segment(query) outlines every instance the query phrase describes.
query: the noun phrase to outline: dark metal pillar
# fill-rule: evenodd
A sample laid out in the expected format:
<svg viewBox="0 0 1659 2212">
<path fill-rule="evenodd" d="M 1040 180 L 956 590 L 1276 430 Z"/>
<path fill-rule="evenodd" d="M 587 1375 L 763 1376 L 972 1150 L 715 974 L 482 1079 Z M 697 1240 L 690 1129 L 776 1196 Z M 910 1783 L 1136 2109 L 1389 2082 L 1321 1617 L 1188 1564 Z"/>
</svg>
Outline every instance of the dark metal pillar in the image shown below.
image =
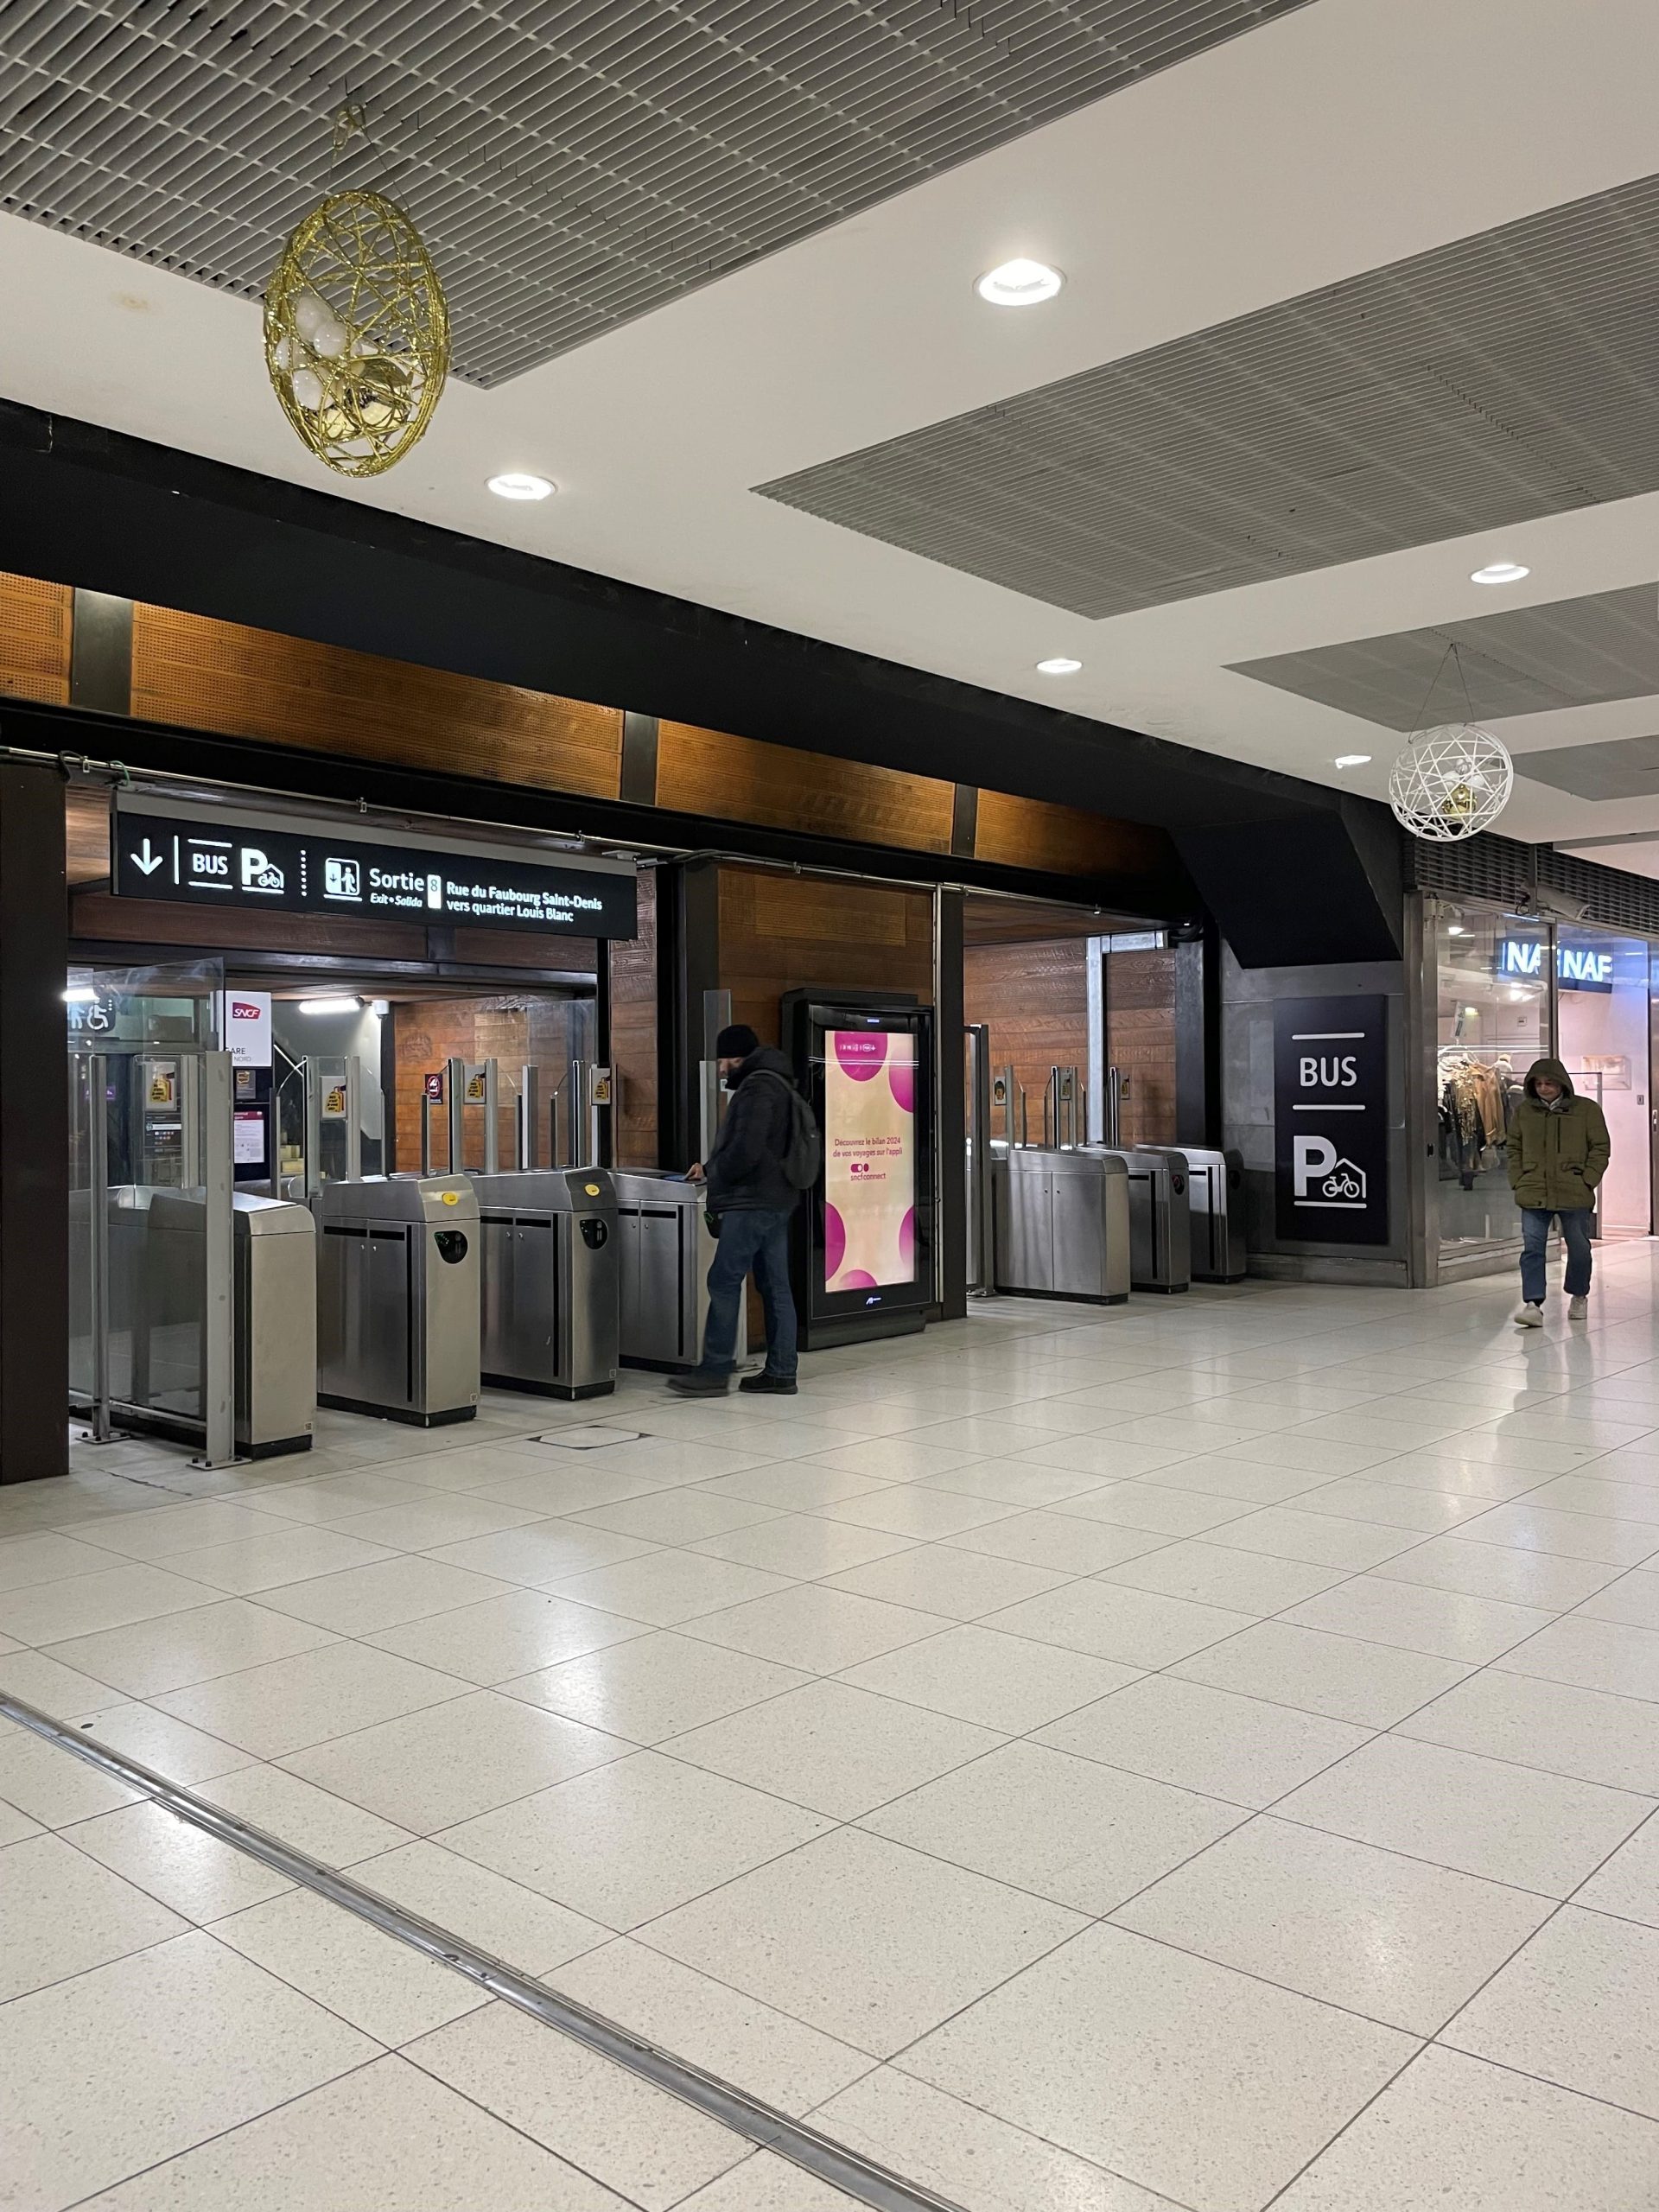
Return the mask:
<svg viewBox="0 0 1659 2212">
<path fill-rule="evenodd" d="M 6 1078 L 0 1084 L 0 1484 L 63 1477 L 67 1472 L 68 1313 L 68 1118 L 64 1000 L 67 953 L 67 906 L 63 782 L 56 772 L 36 766 L 0 764 L 0 1063 Z"/>
</svg>

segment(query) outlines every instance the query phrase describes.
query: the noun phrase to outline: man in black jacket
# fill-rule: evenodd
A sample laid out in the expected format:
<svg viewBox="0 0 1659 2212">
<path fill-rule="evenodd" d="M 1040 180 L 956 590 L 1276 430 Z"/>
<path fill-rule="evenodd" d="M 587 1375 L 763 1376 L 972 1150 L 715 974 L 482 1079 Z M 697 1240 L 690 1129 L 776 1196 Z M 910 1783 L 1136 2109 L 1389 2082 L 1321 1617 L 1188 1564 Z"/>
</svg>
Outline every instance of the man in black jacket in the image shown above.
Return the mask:
<svg viewBox="0 0 1659 2212">
<path fill-rule="evenodd" d="M 797 1390 L 797 1318 L 789 1281 L 788 1224 L 800 1195 L 786 1177 L 784 1162 L 790 1139 L 792 1082 L 789 1062 L 778 1049 L 761 1046 L 752 1027 L 734 1024 L 721 1030 L 715 1043 L 721 1076 L 732 1097 L 709 1160 L 690 1169 L 687 1179 L 706 1185 L 708 1208 L 718 1224 L 718 1246 L 708 1275 L 709 1302 L 701 1364 L 671 1381 L 669 1388 L 688 1395 L 725 1395 L 734 1364 L 737 1323 L 746 1277 L 753 1268 L 766 1315 L 766 1357 L 764 1372 L 744 1378 L 739 1388 L 747 1394 L 794 1395 Z"/>
</svg>

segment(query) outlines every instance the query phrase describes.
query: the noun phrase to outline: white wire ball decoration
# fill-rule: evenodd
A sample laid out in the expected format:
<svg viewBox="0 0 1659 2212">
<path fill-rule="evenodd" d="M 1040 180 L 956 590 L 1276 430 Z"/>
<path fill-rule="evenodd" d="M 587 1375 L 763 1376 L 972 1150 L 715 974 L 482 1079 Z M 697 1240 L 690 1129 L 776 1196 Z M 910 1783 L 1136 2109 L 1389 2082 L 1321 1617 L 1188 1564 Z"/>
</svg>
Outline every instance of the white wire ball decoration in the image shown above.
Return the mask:
<svg viewBox="0 0 1659 2212">
<path fill-rule="evenodd" d="M 425 431 L 442 392 L 449 362 L 449 321 L 441 283 L 423 243 L 405 213 L 379 192 L 349 190 L 329 195 L 300 224 L 285 245 L 265 296 L 264 331 L 267 373 L 283 411 L 306 446 L 336 474 L 358 478 L 377 475 L 397 463 Z"/>
<path fill-rule="evenodd" d="M 1512 795 L 1514 766 L 1505 746 L 1490 733 L 1471 723 L 1436 727 L 1415 736 L 1394 763 L 1389 778 L 1389 802 L 1395 817 L 1409 833 L 1427 842 L 1459 842 L 1491 826 Z"/>
</svg>

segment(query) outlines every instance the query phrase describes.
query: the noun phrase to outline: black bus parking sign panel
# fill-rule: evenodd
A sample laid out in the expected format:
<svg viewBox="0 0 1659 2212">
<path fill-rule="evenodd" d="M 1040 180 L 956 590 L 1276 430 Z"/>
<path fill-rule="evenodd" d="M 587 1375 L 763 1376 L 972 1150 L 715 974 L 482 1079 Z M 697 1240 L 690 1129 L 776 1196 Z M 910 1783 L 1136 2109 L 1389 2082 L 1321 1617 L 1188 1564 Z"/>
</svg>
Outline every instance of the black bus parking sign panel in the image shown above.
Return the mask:
<svg viewBox="0 0 1659 2212">
<path fill-rule="evenodd" d="M 1281 1241 L 1376 1246 L 1389 1242 L 1387 999 L 1380 995 L 1278 1000 L 1274 1010 L 1275 1224 Z"/>
</svg>

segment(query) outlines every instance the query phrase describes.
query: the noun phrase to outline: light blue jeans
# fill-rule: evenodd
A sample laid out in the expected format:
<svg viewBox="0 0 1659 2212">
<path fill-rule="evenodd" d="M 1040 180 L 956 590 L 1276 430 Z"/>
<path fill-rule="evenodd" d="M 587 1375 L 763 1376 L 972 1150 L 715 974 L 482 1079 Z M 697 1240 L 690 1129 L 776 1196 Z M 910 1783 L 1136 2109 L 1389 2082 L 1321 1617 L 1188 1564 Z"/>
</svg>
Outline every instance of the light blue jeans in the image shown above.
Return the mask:
<svg viewBox="0 0 1659 2212">
<path fill-rule="evenodd" d="M 1542 1305 L 1546 1296 L 1546 1257 L 1551 1222 L 1559 1219 L 1567 1254 L 1564 1287 L 1568 1297 L 1587 1294 L 1592 1279 L 1591 1207 L 1562 1210 L 1557 1215 L 1548 1209 L 1522 1209 L 1522 1295 L 1524 1302 Z"/>
</svg>

